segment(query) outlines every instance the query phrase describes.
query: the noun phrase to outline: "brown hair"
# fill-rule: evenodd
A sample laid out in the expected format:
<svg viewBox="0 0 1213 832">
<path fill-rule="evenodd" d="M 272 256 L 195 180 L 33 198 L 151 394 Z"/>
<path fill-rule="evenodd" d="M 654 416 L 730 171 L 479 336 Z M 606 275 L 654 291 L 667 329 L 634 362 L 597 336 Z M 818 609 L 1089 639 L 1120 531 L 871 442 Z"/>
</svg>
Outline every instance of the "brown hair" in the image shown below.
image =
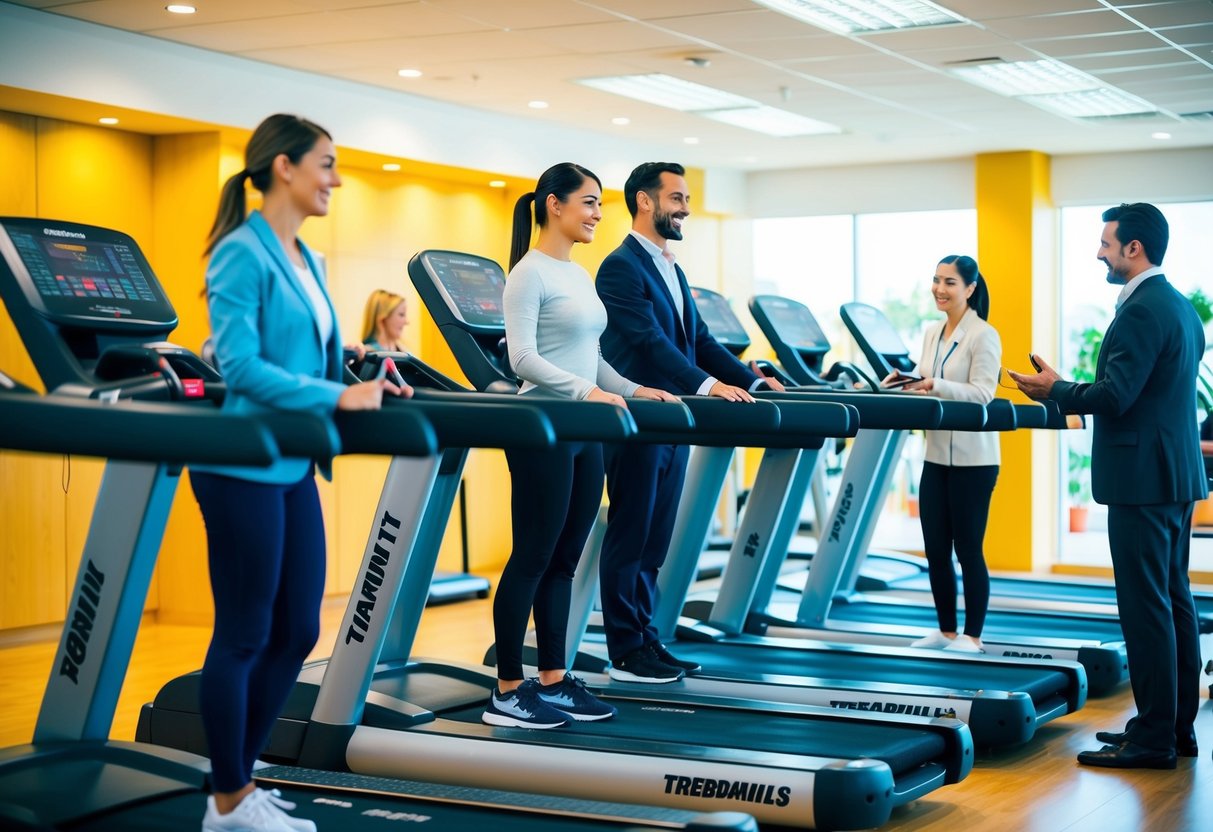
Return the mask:
<svg viewBox="0 0 1213 832">
<path fill-rule="evenodd" d="M 222 190 L 217 214 L 209 234 L 205 254 L 210 254 L 221 239 L 244 222 L 246 217 L 245 181 L 249 180 L 258 191 L 265 193 L 272 185 L 272 165 L 277 156 L 285 154 L 294 165 L 315 146 L 317 140 L 322 136 L 332 139 L 328 131 L 316 124 L 300 117 L 287 114 L 275 114 L 262 121 L 255 130 L 245 150 L 245 168 L 228 179 Z"/>
</svg>

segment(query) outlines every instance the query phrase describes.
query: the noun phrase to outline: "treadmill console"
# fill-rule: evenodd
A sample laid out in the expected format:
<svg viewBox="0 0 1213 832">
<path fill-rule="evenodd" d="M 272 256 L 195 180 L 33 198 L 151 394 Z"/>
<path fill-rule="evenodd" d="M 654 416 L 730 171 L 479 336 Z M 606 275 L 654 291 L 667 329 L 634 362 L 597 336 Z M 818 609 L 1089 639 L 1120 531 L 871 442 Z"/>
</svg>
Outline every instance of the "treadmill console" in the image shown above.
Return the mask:
<svg viewBox="0 0 1213 832">
<path fill-rule="evenodd" d="M 739 355 L 752 344 L 747 332 L 723 295 L 708 289 L 691 287 L 690 292 L 700 316 L 714 338 L 723 346 L 735 355 Z"/>
<path fill-rule="evenodd" d="M 802 304 L 789 299 L 776 296 L 756 296 L 753 301 L 766 315 L 771 325 L 778 334 L 781 341 L 800 352 L 824 354 L 829 351 L 830 343 L 809 309 Z"/>
<path fill-rule="evenodd" d="M 0 251 L 5 273 L 0 278 L 6 285 L 15 282 L 31 308 L 51 322 L 63 326 L 135 333 L 166 334 L 176 327 L 177 317 L 137 244 L 126 234 L 93 226 L 31 218 L 0 218 Z"/>
<path fill-rule="evenodd" d="M 879 377 L 883 377 L 893 370 L 910 371 L 915 365 L 907 347 L 884 313 L 872 306 L 861 303 L 848 303 L 841 306 L 841 317 L 867 359 Z"/>
<path fill-rule="evenodd" d="M 473 255 L 444 251 L 426 251 L 420 256 L 421 262 L 450 311 L 465 327 L 474 332 L 491 330 L 496 332 L 504 329 L 503 295 L 506 276 L 499 264 L 491 260 Z"/>
</svg>

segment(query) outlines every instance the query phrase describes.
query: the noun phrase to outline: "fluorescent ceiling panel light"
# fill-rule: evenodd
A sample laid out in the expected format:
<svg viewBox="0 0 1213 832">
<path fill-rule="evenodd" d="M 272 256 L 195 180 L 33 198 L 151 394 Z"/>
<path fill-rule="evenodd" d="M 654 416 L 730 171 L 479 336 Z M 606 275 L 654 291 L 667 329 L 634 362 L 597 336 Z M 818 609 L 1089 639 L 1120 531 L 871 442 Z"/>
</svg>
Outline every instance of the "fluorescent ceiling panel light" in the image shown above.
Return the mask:
<svg viewBox="0 0 1213 832">
<path fill-rule="evenodd" d="M 1012 96 L 1061 93 L 1098 89 L 1107 86 L 1092 76 L 1062 62 L 1048 59 L 1032 61 L 1008 62 L 997 62 L 950 68 L 950 72 L 969 82 L 1003 95 Z"/>
<path fill-rule="evenodd" d="M 1086 118 L 1146 114 L 1156 113 L 1159 109 L 1142 99 L 1115 88 L 1103 88 L 1099 89 L 1057 94 L 1022 96 L 1020 100 L 1059 115 L 1074 118 Z"/>
<path fill-rule="evenodd" d="M 964 18 L 928 0 L 754 0 L 754 2 L 786 15 L 835 32 L 846 34 L 894 30 L 936 25 L 969 22 Z"/>
<path fill-rule="evenodd" d="M 768 106 L 757 107 L 710 111 L 699 113 L 707 118 L 773 136 L 784 137 L 842 133 L 840 127 L 777 108 Z"/>
<path fill-rule="evenodd" d="M 757 101 L 710 87 L 663 74 L 650 74 L 601 77 L 581 79 L 577 82 L 592 88 L 659 106 L 687 112 L 758 106 Z"/>
</svg>

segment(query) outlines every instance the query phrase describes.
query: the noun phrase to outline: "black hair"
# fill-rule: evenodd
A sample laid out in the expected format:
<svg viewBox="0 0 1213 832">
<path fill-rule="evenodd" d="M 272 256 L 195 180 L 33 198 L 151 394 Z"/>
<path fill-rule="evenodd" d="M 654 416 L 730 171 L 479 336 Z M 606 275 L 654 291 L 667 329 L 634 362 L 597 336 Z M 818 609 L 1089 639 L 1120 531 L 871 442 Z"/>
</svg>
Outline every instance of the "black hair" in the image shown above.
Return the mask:
<svg viewBox="0 0 1213 832">
<path fill-rule="evenodd" d="M 254 131 L 245 150 L 245 168 L 228 179 L 222 189 L 218 211 L 209 235 L 205 253 L 209 254 L 221 239 L 244 222 L 246 217 L 245 181 L 249 180 L 258 191 L 265 193 L 272 185 L 272 164 L 279 155 L 285 154 L 292 164 L 298 164 L 301 158 L 313 149 L 320 136 L 333 140 L 328 131 L 311 121 L 290 114 L 274 114 L 262 121 Z"/>
<path fill-rule="evenodd" d="M 1169 227 L 1166 218 L 1156 206 L 1147 203 L 1122 204 L 1103 211 L 1102 218 L 1104 222 L 1117 222 L 1116 239 L 1123 247 L 1136 239 L 1141 244 L 1147 261 L 1153 266 L 1161 266 L 1169 243 Z"/>
<path fill-rule="evenodd" d="M 514 208 L 510 262 L 511 270 L 530 248 L 532 225 L 531 202 L 535 206 L 533 211 L 535 224 L 542 229 L 547 223 L 547 196 L 554 195 L 562 203 L 588 179 L 592 179 L 601 188 L 601 181 L 593 172 L 572 162 L 562 162 L 547 169 L 539 178 L 534 191 L 523 195 L 517 201 Z"/>
<path fill-rule="evenodd" d="M 966 286 L 975 285 L 975 290 L 968 296 L 967 303 L 970 308 L 974 309 L 982 320 L 988 320 L 990 305 L 990 296 L 986 279 L 980 273 L 977 262 L 971 257 L 964 255 L 952 255 L 945 256 L 939 263 L 953 265 Z"/>
<path fill-rule="evenodd" d="M 633 170 L 626 181 L 624 187 L 625 202 L 631 216 L 635 218 L 638 212 L 637 201 L 637 193 L 643 191 L 655 200 L 661 186 L 661 173 L 669 173 L 679 176 L 685 176 L 685 168 L 678 163 L 666 162 L 647 162 L 640 165 Z"/>
</svg>

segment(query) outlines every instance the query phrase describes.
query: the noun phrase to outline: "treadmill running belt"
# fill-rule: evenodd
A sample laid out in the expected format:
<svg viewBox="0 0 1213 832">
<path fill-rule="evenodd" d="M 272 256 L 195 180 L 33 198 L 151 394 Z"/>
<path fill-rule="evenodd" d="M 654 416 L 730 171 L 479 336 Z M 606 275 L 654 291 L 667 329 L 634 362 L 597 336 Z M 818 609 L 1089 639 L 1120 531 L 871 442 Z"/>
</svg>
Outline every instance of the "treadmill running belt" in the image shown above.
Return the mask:
<svg viewBox="0 0 1213 832">
<path fill-rule="evenodd" d="M 696 661 L 703 665 L 707 676 L 732 679 L 753 679 L 757 673 L 803 677 L 954 688 L 969 690 L 996 690 L 1027 693 L 1036 702 L 1068 689 L 1068 677 L 1061 672 L 1035 667 L 995 664 L 981 666 L 966 662 L 926 656 L 921 658 L 894 657 L 841 650 L 834 652 L 823 650 L 810 651 L 750 644 L 680 642 L 671 648 L 680 658 Z"/>
<path fill-rule="evenodd" d="M 603 697 L 620 710 L 617 718 L 596 722 L 576 722 L 562 728 L 549 731 L 507 728 L 493 730 L 506 732 L 504 736 L 518 735 L 529 742 L 553 745 L 573 745 L 578 734 L 626 740 L 697 747 L 696 738 L 711 745 L 750 751 L 831 757 L 879 759 L 889 765 L 895 776 L 938 758 L 946 750 L 942 736 L 910 727 L 888 724 L 871 724 L 806 715 L 790 720 L 786 714 L 768 715 L 760 711 L 734 710 L 676 702 L 641 701 Z M 483 704 L 440 713 L 441 718 L 480 724 Z M 427 731 L 426 724 L 414 730 Z"/>
<path fill-rule="evenodd" d="M 1059 636 L 1069 639 L 1089 640 L 1103 643 L 1124 641 L 1117 619 L 1103 621 L 1062 615 L 1034 614 L 1014 614 L 1009 617 L 1002 611 L 992 609 L 988 612 L 983 634 L 984 639 L 992 640 L 996 637 Z M 861 601 L 856 603 L 836 602 L 831 607 L 830 618 L 835 620 L 888 623 L 892 624 L 937 629 L 938 625 L 934 607 L 870 603 Z"/>
</svg>

